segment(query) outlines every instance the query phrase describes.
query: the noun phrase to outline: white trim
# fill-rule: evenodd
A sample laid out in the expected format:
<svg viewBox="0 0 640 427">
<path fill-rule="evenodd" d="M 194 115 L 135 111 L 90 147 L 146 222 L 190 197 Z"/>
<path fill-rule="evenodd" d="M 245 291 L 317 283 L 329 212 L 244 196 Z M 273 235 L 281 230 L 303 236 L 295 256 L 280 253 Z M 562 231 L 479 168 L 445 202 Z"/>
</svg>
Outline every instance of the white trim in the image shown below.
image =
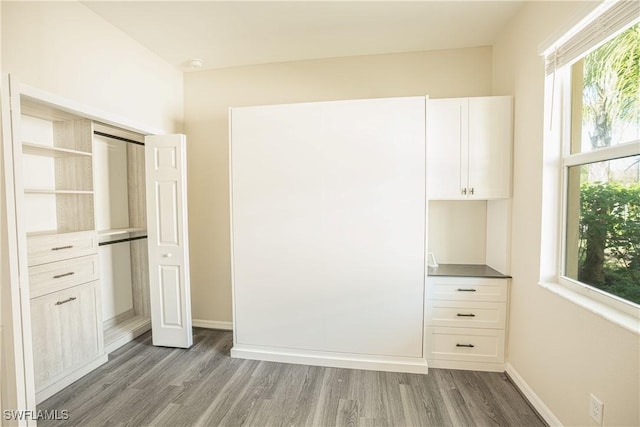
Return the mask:
<svg viewBox="0 0 640 427">
<path fill-rule="evenodd" d="M 229 321 L 217 321 L 198 319 L 192 319 L 192 326 L 197 327 L 211 329 L 226 330 L 233 331 L 233 323 Z"/>
<path fill-rule="evenodd" d="M 571 289 L 564 285 L 548 282 L 539 282 L 538 284 L 547 290 L 574 303 L 583 308 L 633 333 L 640 335 L 640 317 L 626 313 L 603 302 L 598 301 L 590 295 L 586 295 Z"/>
<path fill-rule="evenodd" d="M 230 352 L 232 358 L 238 358 L 276 362 L 341 368 L 371 370 L 380 371 L 424 374 L 428 373 L 427 361 L 421 358 L 416 358 L 385 356 L 380 356 L 345 353 L 338 353 L 302 350 L 235 344 Z"/>
<path fill-rule="evenodd" d="M 543 401 L 534 391 L 516 370 L 510 363 L 507 363 L 505 372 L 538 413 L 546 422 L 549 426 L 563 426 L 561 422 L 545 404 Z"/>
<path fill-rule="evenodd" d="M 39 104 L 49 106 L 57 110 L 76 115 L 83 118 L 101 122 L 108 125 L 147 135 L 161 135 L 169 133 L 159 129 L 150 127 L 110 113 L 94 108 L 24 84 L 20 84 L 19 87 L 20 96 L 29 98 Z"/>
<path fill-rule="evenodd" d="M 563 163 L 565 167 L 577 166 L 592 163 L 605 161 L 634 156 L 640 154 L 640 141 L 633 141 L 621 144 L 595 150 L 586 152 L 567 155 L 564 159 Z"/>
<path fill-rule="evenodd" d="M 505 372 L 506 363 L 492 363 L 476 362 L 453 360 L 443 360 L 429 359 L 427 361 L 429 368 L 464 370 L 469 370 L 487 372 Z"/>
</svg>

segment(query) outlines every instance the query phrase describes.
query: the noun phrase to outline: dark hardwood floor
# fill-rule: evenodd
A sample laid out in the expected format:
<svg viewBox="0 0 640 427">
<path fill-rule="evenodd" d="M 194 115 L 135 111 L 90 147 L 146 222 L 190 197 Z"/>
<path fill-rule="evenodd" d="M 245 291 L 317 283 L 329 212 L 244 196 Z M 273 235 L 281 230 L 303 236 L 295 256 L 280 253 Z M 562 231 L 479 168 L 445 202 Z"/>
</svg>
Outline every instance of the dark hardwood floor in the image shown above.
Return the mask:
<svg viewBox="0 0 640 427">
<path fill-rule="evenodd" d="M 409 374 L 330 368 L 235 359 L 229 357 L 232 340 L 232 332 L 201 329 L 194 329 L 194 346 L 188 350 L 153 347 L 149 332 L 111 354 L 109 362 L 39 405 L 38 410 L 68 410 L 69 419 L 65 421 L 39 421 L 40 426 L 336 426 L 540 426 L 545 425 L 504 374 L 436 369 L 430 369 L 428 375 Z"/>
</svg>

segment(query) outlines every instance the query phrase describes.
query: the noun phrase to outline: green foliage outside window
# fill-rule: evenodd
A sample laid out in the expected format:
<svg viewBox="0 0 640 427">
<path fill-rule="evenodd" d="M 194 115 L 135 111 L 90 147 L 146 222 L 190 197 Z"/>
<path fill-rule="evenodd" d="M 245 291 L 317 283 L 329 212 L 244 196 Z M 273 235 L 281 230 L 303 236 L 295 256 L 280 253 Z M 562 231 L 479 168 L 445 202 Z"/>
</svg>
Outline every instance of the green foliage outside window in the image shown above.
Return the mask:
<svg viewBox="0 0 640 427">
<path fill-rule="evenodd" d="M 581 185 L 580 200 L 579 256 L 579 280 L 590 285 L 640 305 L 640 184 L 626 186 L 616 182 L 603 183 L 599 182 L 585 182 Z"/>
</svg>

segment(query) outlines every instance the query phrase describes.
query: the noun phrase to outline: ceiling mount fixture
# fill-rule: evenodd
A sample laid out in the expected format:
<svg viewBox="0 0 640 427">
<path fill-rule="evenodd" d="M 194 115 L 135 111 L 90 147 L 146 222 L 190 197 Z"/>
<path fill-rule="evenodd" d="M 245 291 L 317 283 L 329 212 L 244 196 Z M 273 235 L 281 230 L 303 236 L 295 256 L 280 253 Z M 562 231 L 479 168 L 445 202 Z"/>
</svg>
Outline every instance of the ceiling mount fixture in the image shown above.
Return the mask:
<svg viewBox="0 0 640 427">
<path fill-rule="evenodd" d="M 193 59 L 188 59 L 184 64 L 186 68 L 193 69 L 199 69 L 203 67 L 204 63 L 205 62 L 201 59 L 197 58 L 191 58 Z"/>
</svg>

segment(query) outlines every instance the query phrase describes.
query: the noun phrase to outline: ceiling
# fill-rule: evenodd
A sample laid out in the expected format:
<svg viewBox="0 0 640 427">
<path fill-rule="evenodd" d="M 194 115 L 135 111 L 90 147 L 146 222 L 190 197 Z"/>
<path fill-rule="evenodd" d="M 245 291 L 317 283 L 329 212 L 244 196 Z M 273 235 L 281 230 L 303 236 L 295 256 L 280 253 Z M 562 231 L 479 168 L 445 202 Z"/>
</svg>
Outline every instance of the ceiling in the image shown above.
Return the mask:
<svg viewBox="0 0 640 427">
<path fill-rule="evenodd" d="M 85 5 L 106 20 L 170 63 L 187 71 L 186 60 L 193 58 L 204 60 L 204 69 L 323 58 L 483 46 L 491 45 L 499 32 L 523 5 L 523 1 L 475 1 L 317 1 L 313 2 L 273 1 L 84 1 Z"/>
</svg>

